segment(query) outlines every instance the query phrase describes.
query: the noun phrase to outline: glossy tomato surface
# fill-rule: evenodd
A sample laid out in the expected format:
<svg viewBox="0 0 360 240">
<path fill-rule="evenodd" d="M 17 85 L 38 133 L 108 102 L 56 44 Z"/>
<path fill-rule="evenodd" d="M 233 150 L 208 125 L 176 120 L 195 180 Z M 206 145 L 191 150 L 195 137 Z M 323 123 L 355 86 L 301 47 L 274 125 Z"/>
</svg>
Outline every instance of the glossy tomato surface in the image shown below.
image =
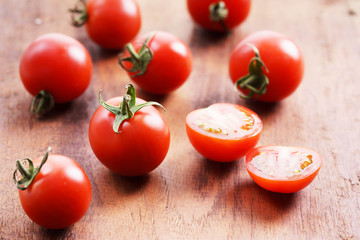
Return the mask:
<svg viewBox="0 0 360 240">
<path fill-rule="evenodd" d="M 207 108 L 195 110 L 187 115 L 186 120 L 186 129 L 189 140 L 197 151 L 208 159 L 221 162 L 228 162 L 236 160 L 242 157 L 252 148 L 256 145 L 260 137 L 262 130 L 262 122 L 256 113 L 245 107 L 234 104 L 226 103 L 219 103 L 211 105 Z"/>
<path fill-rule="evenodd" d="M 116 116 L 101 106 L 94 113 L 89 126 L 89 139 L 91 147 L 97 158 L 109 169 L 123 176 L 139 176 L 149 173 L 161 164 L 167 154 L 170 143 L 170 132 L 167 124 L 156 108 L 152 106 L 145 107 L 136 112 L 133 118 L 124 121 L 119 128 L 120 133 L 113 132 L 113 124 Z M 123 98 L 117 97 L 108 100 L 107 103 L 118 107 Z M 135 104 L 142 104 L 144 100 L 137 98 Z"/>
<path fill-rule="evenodd" d="M 322 162 L 321 156 L 316 152 L 310 149 L 299 147 L 275 146 L 262 146 L 255 148 L 248 152 L 245 159 L 246 167 L 249 174 L 258 185 L 270 191 L 282 193 L 291 193 L 296 192 L 304 188 L 312 182 L 319 172 Z"/>
<path fill-rule="evenodd" d="M 304 65 L 303 56 L 299 48 L 295 42 L 284 35 L 273 31 L 259 31 L 250 35 L 238 43 L 232 52 L 229 64 L 229 73 L 231 78 L 234 83 L 240 78 L 248 74 L 248 67 L 251 60 L 255 56 L 253 48 L 249 44 L 255 46 L 259 51 L 260 57 L 265 65 L 267 70 L 263 69 L 263 73 L 269 78 L 266 94 L 258 96 L 258 100 L 268 102 L 274 102 L 279 101 L 287 97 L 295 91 L 301 82 L 304 71 Z M 239 88 L 245 95 L 249 91 Z"/>
<path fill-rule="evenodd" d="M 88 35 L 92 40 L 101 46 L 108 49 L 118 49 L 122 47 L 133 39 L 139 31 L 141 26 L 141 16 L 139 6 L 135 0 L 91 0 L 87 2 L 87 12 L 88 16 L 87 21 L 85 24 Z"/>
<path fill-rule="evenodd" d="M 44 227 L 52 229 L 62 229 L 71 226 L 82 218 L 85 214 L 90 206 L 92 194 L 90 182 L 86 174 L 79 164 L 67 157 L 60 155 L 49 155 L 48 159 L 36 176 L 34 180 L 26 190 L 19 190 L 19 195 L 22 207 L 31 220 Z M 41 157 L 33 161 L 36 167 L 41 163 Z"/>
<path fill-rule="evenodd" d="M 162 31 L 157 31 L 155 32 L 147 33 L 132 42 L 134 49 L 138 52 L 145 42 L 145 39 L 151 36 L 147 44 L 152 53 L 152 58 L 144 74 L 139 76 L 135 76 L 136 73 L 127 72 L 129 75 L 136 84 L 144 90 L 150 93 L 157 94 L 166 94 L 171 92 L 182 86 L 191 73 L 192 65 L 192 55 L 190 49 L 184 42 L 174 35 L 170 33 Z M 129 62 L 126 66 L 130 68 Z"/>
<path fill-rule="evenodd" d="M 41 36 L 31 43 L 29 47 L 23 52 L 20 63 L 20 75 L 23 83 L 28 92 L 34 96 L 38 94 L 41 90 L 45 90 L 52 95 L 56 103 L 62 103 L 71 101 L 80 96 L 87 88 L 90 82 L 92 74 L 92 60 L 87 50 L 80 42 L 73 38 L 59 33 L 51 33 Z"/>
<path fill-rule="evenodd" d="M 187 0 L 187 4 L 188 10 L 191 16 L 195 22 L 206 29 L 213 31 L 226 31 L 226 29 L 220 24 L 222 23 L 212 21 L 210 17 L 210 12 L 209 8 L 211 4 L 221 2 L 218 0 Z M 251 0 L 222 0 L 223 3 L 225 3 L 225 6 L 228 11 L 228 14 L 224 22 L 225 25 L 228 30 L 232 29 L 242 23 L 247 17 L 250 11 L 251 4 Z"/>
</svg>

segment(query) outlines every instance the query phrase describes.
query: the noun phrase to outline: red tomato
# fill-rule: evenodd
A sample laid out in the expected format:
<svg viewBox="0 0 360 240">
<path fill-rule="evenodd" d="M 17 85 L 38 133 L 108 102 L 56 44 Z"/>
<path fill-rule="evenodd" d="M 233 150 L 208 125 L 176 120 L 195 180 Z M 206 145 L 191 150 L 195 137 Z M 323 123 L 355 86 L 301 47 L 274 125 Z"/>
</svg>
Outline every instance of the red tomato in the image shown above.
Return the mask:
<svg viewBox="0 0 360 240">
<path fill-rule="evenodd" d="M 242 77 L 247 76 L 247 78 L 243 78 L 244 82 L 238 85 L 238 89 L 244 94 L 249 94 L 249 88 L 253 87 L 260 90 L 262 84 L 265 84 L 265 92 L 258 94 L 255 93 L 252 98 L 256 98 L 261 101 L 270 102 L 274 102 L 282 100 L 294 92 L 300 83 L 302 79 L 304 71 L 304 65 L 302 53 L 296 44 L 287 37 L 279 33 L 271 31 L 259 31 L 250 35 L 237 44 L 230 57 L 229 70 L 231 79 L 235 83 Z M 258 49 L 260 58 L 265 67 L 259 62 L 253 61 L 255 56 L 253 46 Z M 249 74 L 249 65 L 251 61 L 253 73 Z M 265 76 L 268 80 L 268 84 L 265 83 Z M 241 84 L 244 84 L 244 88 L 240 88 Z"/>
<path fill-rule="evenodd" d="M 186 120 L 186 129 L 189 140 L 197 151 L 208 159 L 221 162 L 228 162 L 236 160 L 242 157 L 252 148 L 256 145 L 260 137 L 262 130 L 262 122 L 256 113 L 245 107 L 228 103 L 218 103 L 212 105 L 207 108 L 195 110 L 187 115 Z"/>
<path fill-rule="evenodd" d="M 22 207 L 30 219 L 41 226 L 52 229 L 62 229 L 71 226 L 82 218 L 89 208 L 91 201 L 91 187 L 90 182 L 86 174 L 79 164 L 73 160 L 65 156 L 59 155 L 49 155 L 46 161 L 33 181 L 26 190 L 19 190 L 19 195 Z M 42 158 L 39 158 L 34 161 L 34 166 L 39 166 Z"/>
<path fill-rule="evenodd" d="M 129 75 L 136 84 L 149 93 L 158 94 L 166 94 L 180 87 L 186 80 L 190 74 L 192 66 L 192 56 L 189 47 L 182 41 L 175 36 L 169 33 L 161 31 L 150 33 L 148 33 L 137 39 L 127 46 L 128 51 L 120 61 L 121 66 L 126 69 Z M 139 64 L 134 64 L 134 62 L 139 62 Z M 137 57 L 139 61 L 135 60 Z"/>
<path fill-rule="evenodd" d="M 139 6 L 135 0 L 90 0 L 86 2 L 86 8 L 83 10 L 80 9 L 70 10 L 82 14 L 79 23 L 75 19 L 74 26 L 80 26 L 85 24 L 88 35 L 92 40 L 101 46 L 108 49 L 118 49 L 122 47 L 133 39 L 139 31 L 141 26 L 141 18 Z M 79 1 L 84 4 L 84 1 Z"/>
<path fill-rule="evenodd" d="M 270 146 L 262 146 L 253 149 L 247 153 L 245 161 L 247 170 L 250 175 L 258 185 L 270 191 L 284 193 L 291 193 L 299 191 L 311 183 L 319 172 L 322 162 L 321 156 L 316 152 L 312 150 L 300 147 Z"/>
<path fill-rule="evenodd" d="M 57 33 L 46 34 L 36 39 L 24 52 L 21 58 L 20 65 L 20 75 L 23 83 L 28 92 L 34 96 L 43 90 L 51 94 L 56 103 L 62 103 L 71 101 L 80 96 L 87 88 L 90 82 L 92 73 L 92 60 L 86 48 L 78 41 L 68 36 Z"/>
<path fill-rule="evenodd" d="M 243 22 L 247 17 L 250 11 L 251 1 L 249 0 L 200 0 L 187 0 L 187 4 L 188 10 L 191 16 L 195 22 L 206 29 L 213 31 L 227 31 L 234 28 Z"/>
<path fill-rule="evenodd" d="M 170 143 L 170 132 L 167 124 L 156 108 L 152 106 L 146 106 L 135 113 L 133 117 L 122 122 L 119 128 L 119 133 L 114 133 L 113 126 L 116 116 L 101 105 L 94 113 L 89 126 L 89 140 L 93 151 L 98 159 L 109 169 L 123 176 L 139 176 L 149 173 L 161 164 L 167 154 Z M 122 97 L 118 97 L 108 100 L 106 103 L 113 106 L 119 106 L 123 99 Z M 136 103 L 139 104 L 145 103 L 145 101 L 136 97 Z"/>
</svg>

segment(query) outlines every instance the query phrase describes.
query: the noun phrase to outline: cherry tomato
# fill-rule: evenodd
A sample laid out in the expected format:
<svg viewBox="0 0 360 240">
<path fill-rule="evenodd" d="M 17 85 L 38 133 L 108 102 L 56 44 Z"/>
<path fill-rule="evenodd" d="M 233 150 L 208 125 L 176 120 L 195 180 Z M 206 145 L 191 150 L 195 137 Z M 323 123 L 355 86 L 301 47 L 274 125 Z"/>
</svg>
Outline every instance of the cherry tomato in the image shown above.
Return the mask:
<svg viewBox="0 0 360 240">
<path fill-rule="evenodd" d="M 256 113 L 245 107 L 228 103 L 217 103 L 205 108 L 196 110 L 188 114 L 186 118 L 186 129 L 189 140 L 197 151 L 208 159 L 221 162 L 228 162 L 236 160 L 242 157 L 252 148 L 256 145 L 260 137 L 262 130 L 262 122 Z"/>
<path fill-rule="evenodd" d="M 62 229 L 71 226 L 82 218 L 89 208 L 91 201 L 91 187 L 90 182 L 86 174 L 79 164 L 70 158 L 62 155 L 48 155 L 47 152 L 44 158 L 38 158 L 33 162 L 29 159 L 20 160 L 17 164 L 18 170 L 14 173 L 14 177 L 21 172 L 19 167 L 28 172 L 31 177 L 36 176 L 32 179 L 25 179 L 18 181 L 19 196 L 22 207 L 30 219 L 41 226 L 52 229 Z M 28 186 L 24 186 L 24 181 L 27 181 Z M 35 169 L 32 165 L 37 166 Z"/>
<path fill-rule="evenodd" d="M 191 16 L 195 22 L 206 29 L 213 31 L 227 31 L 234 28 L 243 22 L 247 17 L 250 11 L 251 1 L 249 0 L 200 0 L 187 0 L 187 4 L 188 10 Z"/>
<path fill-rule="evenodd" d="M 71 37 L 57 33 L 52 33 L 41 36 L 31 43 L 29 47 L 24 52 L 21 58 L 20 65 L 20 74 L 22 82 L 28 92 L 34 96 L 39 96 L 38 94 L 44 90 L 50 97 L 56 103 L 62 103 L 71 101 L 80 96 L 87 88 L 90 82 L 92 73 L 92 60 L 86 48 L 78 41 Z"/>
<path fill-rule="evenodd" d="M 124 56 L 119 62 L 124 69 L 126 69 L 129 75 L 136 84 L 144 90 L 150 93 L 157 94 L 166 94 L 180 87 L 186 80 L 190 74 L 192 66 L 192 56 L 189 47 L 182 41 L 175 36 L 169 33 L 161 31 L 146 34 L 127 45 L 127 51 Z"/>
<path fill-rule="evenodd" d="M 168 126 L 166 122 L 156 108 L 151 105 L 155 102 L 147 102 L 130 94 L 128 89 L 128 93 L 123 97 L 116 97 L 110 99 L 96 110 L 91 119 L 89 129 L 89 139 L 91 147 L 97 158 L 109 169 L 123 176 L 139 176 L 149 173 L 161 164 L 167 154 L 170 143 L 170 134 Z M 123 104 L 129 105 L 130 113 L 123 114 L 130 117 L 124 120 L 121 111 L 116 116 L 116 110 L 122 109 L 123 110 L 128 108 Z M 127 102 L 130 95 L 131 97 L 129 104 Z M 140 108 L 140 110 L 132 111 L 136 108 Z M 104 107 L 110 108 L 113 112 L 110 111 Z M 130 93 L 133 87 L 130 85 Z M 142 108 L 137 106 L 145 106 Z"/>
<path fill-rule="evenodd" d="M 117 49 L 121 48 L 135 37 L 139 31 L 141 26 L 141 18 L 139 6 L 135 0 L 90 0 L 85 3 L 85 0 L 80 0 L 78 5 L 71 11 L 76 14 L 81 14 L 77 17 L 73 16 L 73 25 L 78 26 L 85 25 L 88 34 L 91 39 L 99 45 L 108 49 Z"/>
<path fill-rule="evenodd" d="M 246 168 L 249 174 L 258 185 L 270 191 L 282 193 L 291 193 L 299 191 L 311 183 L 317 175 L 320 169 L 322 162 L 321 156 L 316 152 L 312 150 L 300 147 L 274 146 L 260 146 L 249 151 L 245 157 Z"/>
<path fill-rule="evenodd" d="M 229 71 L 231 79 L 246 98 L 251 98 L 266 102 L 274 102 L 279 101 L 287 97 L 295 91 L 299 85 L 302 79 L 304 71 L 304 65 L 302 53 L 294 41 L 279 33 L 271 31 L 259 31 L 250 35 L 237 44 L 231 55 L 229 65 Z"/>
</svg>

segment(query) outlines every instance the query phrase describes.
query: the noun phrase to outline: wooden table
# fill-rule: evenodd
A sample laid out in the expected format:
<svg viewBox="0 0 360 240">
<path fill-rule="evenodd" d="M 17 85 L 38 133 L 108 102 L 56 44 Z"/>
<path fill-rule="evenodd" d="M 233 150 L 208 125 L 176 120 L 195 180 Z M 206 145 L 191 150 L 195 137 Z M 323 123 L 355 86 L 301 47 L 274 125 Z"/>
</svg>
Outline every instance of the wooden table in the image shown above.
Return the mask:
<svg viewBox="0 0 360 240">
<path fill-rule="evenodd" d="M 140 91 L 137 95 L 148 100 L 159 100 L 168 110 L 163 114 L 171 130 L 171 143 L 169 152 L 163 163 L 149 175 L 137 178 L 124 178 L 109 171 L 96 159 L 89 145 L 87 132 L 90 118 L 99 104 L 96 97 L 98 90 L 103 89 L 105 98 L 122 95 L 126 84 L 131 82 L 126 73 L 117 64 L 117 52 L 105 51 L 88 39 L 84 28 L 79 29 L 71 26 L 67 10 L 73 6 L 75 1 L 18 0 L 14 1 L 0 0 L 0 76 L 1 126 L 0 145 L 0 239 L 219 239 L 360 239 L 360 169 L 359 165 L 360 103 L 360 0 L 304 0 L 300 1 L 270 0 L 254 0 L 249 18 L 229 35 L 220 37 L 202 30 L 193 23 L 187 11 L 185 1 L 139 0 L 143 21 L 141 33 L 157 30 L 170 31 L 189 44 L 193 54 L 193 70 L 189 79 L 180 89 L 164 97 L 150 95 Z M 242 159 L 232 163 L 222 164 L 206 160 L 194 150 L 186 136 L 184 122 L 187 113 L 197 108 L 204 107 L 217 102 L 229 102 L 247 106 L 257 112 L 264 122 L 264 128 L 259 145 L 273 144 L 302 146 L 315 149 L 323 155 L 323 165 L 318 176 L 310 186 L 294 194 L 278 194 L 264 190 L 256 185 L 247 173 Z M 23 212 L 12 177 L 16 159 L 28 156 L 35 158 L 42 155 L 48 145 L 53 148 L 52 153 L 67 155 L 79 162 L 89 176 L 93 191 L 92 203 L 84 218 L 70 228 L 58 231 L 45 229 L 33 223 Z M 18 72 L 19 60 L 23 51 L 36 37 L 49 32 L 59 32 L 77 38 L 88 48 L 94 63 L 92 82 L 87 90 L 81 97 L 69 104 L 57 106 L 51 116 L 39 120 L 32 117 L 29 112 L 31 97 L 23 88 Z M 284 33 L 297 42 L 303 52 L 306 64 L 303 82 L 294 94 L 277 104 L 250 103 L 240 99 L 233 90 L 228 74 L 228 61 L 232 48 L 243 38 L 256 30 L 269 29 Z"/>
</svg>

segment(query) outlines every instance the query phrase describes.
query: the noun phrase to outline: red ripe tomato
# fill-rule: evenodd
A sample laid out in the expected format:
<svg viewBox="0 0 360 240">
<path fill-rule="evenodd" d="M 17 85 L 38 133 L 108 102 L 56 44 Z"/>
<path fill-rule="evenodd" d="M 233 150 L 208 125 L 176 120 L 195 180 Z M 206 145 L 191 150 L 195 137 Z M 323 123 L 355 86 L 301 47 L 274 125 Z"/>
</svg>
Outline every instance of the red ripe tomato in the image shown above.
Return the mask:
<svg viewBox="0 0 360 240">
<path fill-rule="evenodd" d="M 175 36 L 169 33 L 161 31 L 146 34 L 127 45 L 127 51 L 124 56 L 119 62 L 124 69 L 126 69 L 129 75 L 136 84 L 144 90 L 150 93 L 157 94 L 166 94 L 180 87 L 190 75 L 192 66 L 192 56 L 189 47 L 182 41 Z"/>
<path fill-rule="evenodd" d="M 79 164 L 73 160 L 63 155 L 48 155 L 45 164 L 40 157 L 34 161 L 34 166 L 39 166 L 43 164 L 40 168 L 40 170 L 27 188 L 23 190 L 18 191 L 21 204 L 25 212 L 32 221 L 44 227 L 52 229 L 62 229 L 71 226 L 82 218 L 89 208 L 91 201 L 91 187 L 90 182 L 86 174 Z M 22 165 L 29 165 L 26 159 L 25 162 L 20 161 Z"/>
<path fill-rule="evenodd" d="M 195 110 L 187 115 L 186 120 L 186 129 L 189 140 L 197 151 L 208 159 L 221 162 L 228 162 L 236 160 L 242 157 L 252 148 L 256 145 L 260 137 L 262 130 L 262 122 L 256 113 L 245 107 L 228 103 L 218 103 L 212 105 L 207 108 Z"/>
<path fill-rule="evenodd" d="M 90 82 L 92 73 L 92 60 L 86 48 L 78 41 L 71 37 L 57 33 L 46 34 L 36 39 L 24 52 L 21 58 L 20 65 L 20 73 L 21 79 L 27 91 L 34 96 L 44 90 L 51 95 L 55 103 L 62 103 L 71 101 L 80 96 L 87 88 Z"/>
<path fill-rule="evenodd" d="M 167 124 L 156 108 L 152 106 L 147 106 L 135 112 L 132 118 L 122 121 L 119 127 L 114 126 L 117 116 L 102 106 L 100 106 L 95 112 L 90 122 L 89 131 L 89 139 L 91 147 L 97 158 L 109 169 L 123 176 L 139 176 L 149 173 L 161 164 L 167 154 L 170 143 L 170 132 Z M 116 97 L 108 100 L 106 104 L 113 106 L 122 106 L 125 100 L 127 95 L 124 97 Z M 150 103 L 134 96 L 132 101 L 136 101 L 138 105 Z"/>
<path fill-rule="evenodd" d="M 79 18 L 73 18 L 73 22 L 76 27 L 85 24 L 86 29 L 89 36 L 92 40 L 101 46 L 108 49 L 118 49 L 122 47 L 133 39 L 139 31 L 141 26 L 141 18 L 139 6 L 135 0 L 90 0 L 86 2 L 86 8 L 84 0 L 80 0 L 84 9 L 78 9 L 77 7 L 70 11 L 81 14 Z"/>
<path fill-rule="evenodd" d="M 243 22 L 247 17 L 250 11 L 251 1 L 249 0 L 200 0 L 187 0 L 187 4 L 188 10 L 191 16 L 195 22 L 206 29 L 213 31 L 227 31 L 234 28 Z"/>
<path fill-rule="evenodd" d="M 279 33 L 271 31 L 259 31 L 250 35 L 237 44 L 231 55 L 229 65 L 229 71 L 231 79 L 242 93 L 244 97 L 257 99 L 266 102 L 274 102 L 282 100 L 294 92 L 299 85 L 302 79 L 304 71 L 304 65 L 302 53 L 296 44 L 287 37 Z"/>
<path fill-rule="evenodd" d="M 253 149 L 246 154 L 245 160 L 247 171 L 255 182 L 260 186 L 270 191 L 282 193 L 291 193 L 299 191 L 311 183 L 317 175 L 320 169 L 322 162 L 321 156 L 316 152 L 312 150 L 300 147 L 270 146 L 262 146 Z"/>
</svg>

